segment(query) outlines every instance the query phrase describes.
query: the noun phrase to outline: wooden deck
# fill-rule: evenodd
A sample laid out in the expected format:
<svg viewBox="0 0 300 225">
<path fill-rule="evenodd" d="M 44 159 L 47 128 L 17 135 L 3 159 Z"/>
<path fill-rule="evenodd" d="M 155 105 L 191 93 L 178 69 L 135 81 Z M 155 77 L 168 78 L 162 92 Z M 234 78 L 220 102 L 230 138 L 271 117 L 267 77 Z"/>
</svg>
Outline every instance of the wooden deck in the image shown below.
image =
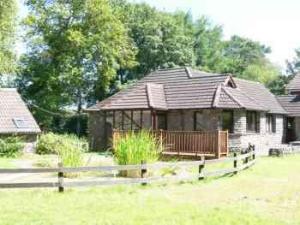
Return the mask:
<svg viewBox="0 0 300 225">
<path fill-rule="evenodd" d="M 163 154 L 167 155 L 190 156 L 205 156 L 215 158 L 227 157 L 228 153 L 228 131 L 211 131 L 207 132 L 197 131 L 172 131 L 160 130 L 158 131 L 152 131 L 159 141 L 162 142 L 164 149 Z M 117 139 L 122 137 L 132 131 L 125 131 L 113 130 L 113 147 Z"/>
</svg>

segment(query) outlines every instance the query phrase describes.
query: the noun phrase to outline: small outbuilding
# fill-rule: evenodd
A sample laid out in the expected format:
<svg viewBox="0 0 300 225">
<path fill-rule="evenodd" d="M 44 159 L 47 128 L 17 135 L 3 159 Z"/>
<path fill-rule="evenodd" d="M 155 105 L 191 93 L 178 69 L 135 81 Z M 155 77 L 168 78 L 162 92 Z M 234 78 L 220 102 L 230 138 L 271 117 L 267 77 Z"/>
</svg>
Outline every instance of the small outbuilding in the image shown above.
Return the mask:
<svg viewBox="0 0 300 225">
<path fill-rule="evenodd" d="M 31 151 L 37 139 L 38 135 L 41 131 L 37 123 L 16 89 L 12 88 L 0 88 L 0 137 L 4 137 L 13 135 L 22 136 L 26 142 L 25 151 Z"/>
</svg>

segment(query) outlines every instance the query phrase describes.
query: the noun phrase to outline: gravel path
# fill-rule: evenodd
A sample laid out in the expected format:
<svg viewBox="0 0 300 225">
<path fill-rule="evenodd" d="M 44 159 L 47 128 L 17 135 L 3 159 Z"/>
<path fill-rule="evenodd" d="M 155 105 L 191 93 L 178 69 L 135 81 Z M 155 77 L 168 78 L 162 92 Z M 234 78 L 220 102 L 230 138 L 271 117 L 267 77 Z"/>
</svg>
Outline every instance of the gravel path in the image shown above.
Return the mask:
<svg viewBox="0 0 300 225">
<path fill-rule="evenodd" d="M 0 174 L 0 182 L 3 183 L 23 182 L 28 182 L 32 181 L 32 182 L 42 179 L 40 178 L 44 178 L 48 177 L 44 175 L 48 175 L 46 174 L 29 174 L 25 173 L 21 174 Z M 30 168 L 34 167 L 33 164 L 33 160 L 25 159 L 17 159 L 12 162 L 15 166 L 17 168 Z M 48 176 L 49 177 L 49 174 Z"/>
<path fill-rule="evenodd" d="M 55 173 L 33 174 L 28 173 L 24 173 L 14 174 L 9 173 L 7 174 L 0 174 L 0 183 L 14 183 L 29 182 L 27 183 L 34 182 L 57 182 L 57 174 Z M 37 168 L 35 165 L 36 160 L 30 159 L 16 159 L 12 161 L 12 163 L 15 168 Z M 113 174 L 107 174 L 107 176 L 101 176 L 97 174 L 94 175 L 81 177 L 71 179 L 65 178 L 65 181 L 70 181 L 91 180 L 100 180 L 112 178 L 110 179 L 116 179 Z"/>
</svg>

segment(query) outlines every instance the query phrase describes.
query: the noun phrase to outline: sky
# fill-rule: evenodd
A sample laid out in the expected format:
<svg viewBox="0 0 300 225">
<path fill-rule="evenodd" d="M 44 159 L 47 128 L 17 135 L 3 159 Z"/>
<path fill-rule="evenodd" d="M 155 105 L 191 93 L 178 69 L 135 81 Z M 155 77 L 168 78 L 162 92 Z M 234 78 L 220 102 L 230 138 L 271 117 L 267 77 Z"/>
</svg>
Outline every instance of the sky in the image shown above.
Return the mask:
<svg viewBox="0 0 300 225">
<path fill-rule="evenodd" d="M 191 11 L 194 19 L 204 15 L 209 17 L 213 24 L 223 25 L 224 39 L 228 39 L 233 35 L 237 35 L 250 38 L 272 48 L 272 53 L 268 56 L 272 62 L 280 66 L 284 69 L 286 59 L 292 60 L 295 55 L 293 50 L 300 47 L 300 28 L 299 30 L 300 15 L 299 11 L 300 7 L 300 0 L 130 0 L 133 2 L 145 2 L 161 10 L 172 12 L 178 10 Z M 26 9 L 24 9 L 23 0 L 19 0 L 21 9 L 20 16 L 26 15 Z M 19 52 L 24 51 L 24 46 L 20 40 L 17 46 Z"/>
</svg>

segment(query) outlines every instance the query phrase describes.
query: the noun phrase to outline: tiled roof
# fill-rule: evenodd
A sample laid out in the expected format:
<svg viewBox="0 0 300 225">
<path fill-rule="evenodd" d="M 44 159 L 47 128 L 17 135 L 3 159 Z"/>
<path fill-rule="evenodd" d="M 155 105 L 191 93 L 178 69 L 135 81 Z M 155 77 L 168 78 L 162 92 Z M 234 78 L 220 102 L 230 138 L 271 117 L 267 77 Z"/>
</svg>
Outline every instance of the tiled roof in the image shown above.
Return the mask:
<svg viewBox="0 0 300 225">
<path fill-rule="evenodd" d="M 300 116 L 300 96 L 298 95 L 285 95 L 283 96 L 277 96 L 277 98 L 280 103 L 287 112 L 289 116 Z"/>
<path fill-rule="evenodd" d="M 107 99 L 98 103 L 87 110 L 106 110 L 129 109 L 190 109 L 213 108 L 233 108 L 231 109 L 241 108 L 260 111 L 269 111 L 273 113 L 286 113 L 279 104 L 274 96 L 262 85 L 258 83 L 237 79 L 225 74 L 212 74 L 187 68 L 172 69 L 160 70 L 153 72 L 146 76 L 131 87 L 118 93 Z M 255 95 L 259 92 L 258 96 Z"/>
<path fill-rule="evenodd" d="M 240 87 L 234 88 L 226 87 L 222 88 L 237 102 L 238 102 L 241 108 L 245 108 L 249 110 L 268 111 L 268 108 L 266 108 L 260 104 L 261 103 L 254 98 L 251 98 L 250 95 L 245 93 L 244 90 L 245 89 L 240 89 Z"/>
<path fill-rule="evenodd" d="M 239 102 L 230 95 L 225 89 L 225 88 L 220 85 L 219 88 L 220 89 L 216 91 L 214 104 L 213 107 L 217 108 L 221 108 L 238 109 L 242 107 Z M 220 95 L 219 96 L 219 97 L 216 96 Z"/>
<path fill-rule="evenodd" d="M 148 83 L 146 85 L 147 90 L 148 102 L 149 106 L 156 109 L 167 110 L 167 105 L 165 97 L 164 88 L 162 84 L 158 84 Z"/>
<path fill-rule="evenodd" d="M 286 114 L 286 112 L 279 103 L 274 95 L 262 84 L 258 82 L 251 81 L 235 78 L 234 79 L 234 80 L 239 89 L 242 90 L 243 93 L 256 102 L 261 106 L 259 107 L 263 107 L 270 113 Z"/>
<path fill-rule="evenodd" d="M 10 89 L 0 89 L 0 134 L 20 133 L 24 134 L 27 133 L 39 133 L 40 129 L 32 115 L 18 93 L 16 89 L 8 88 Z"/>
<path fill-rule="evenodd" d="M 289 91 L 300 91 L 300 73 L 296 74 L 294 78 L 290 81 L 286 88 Z"/>
</svg>

